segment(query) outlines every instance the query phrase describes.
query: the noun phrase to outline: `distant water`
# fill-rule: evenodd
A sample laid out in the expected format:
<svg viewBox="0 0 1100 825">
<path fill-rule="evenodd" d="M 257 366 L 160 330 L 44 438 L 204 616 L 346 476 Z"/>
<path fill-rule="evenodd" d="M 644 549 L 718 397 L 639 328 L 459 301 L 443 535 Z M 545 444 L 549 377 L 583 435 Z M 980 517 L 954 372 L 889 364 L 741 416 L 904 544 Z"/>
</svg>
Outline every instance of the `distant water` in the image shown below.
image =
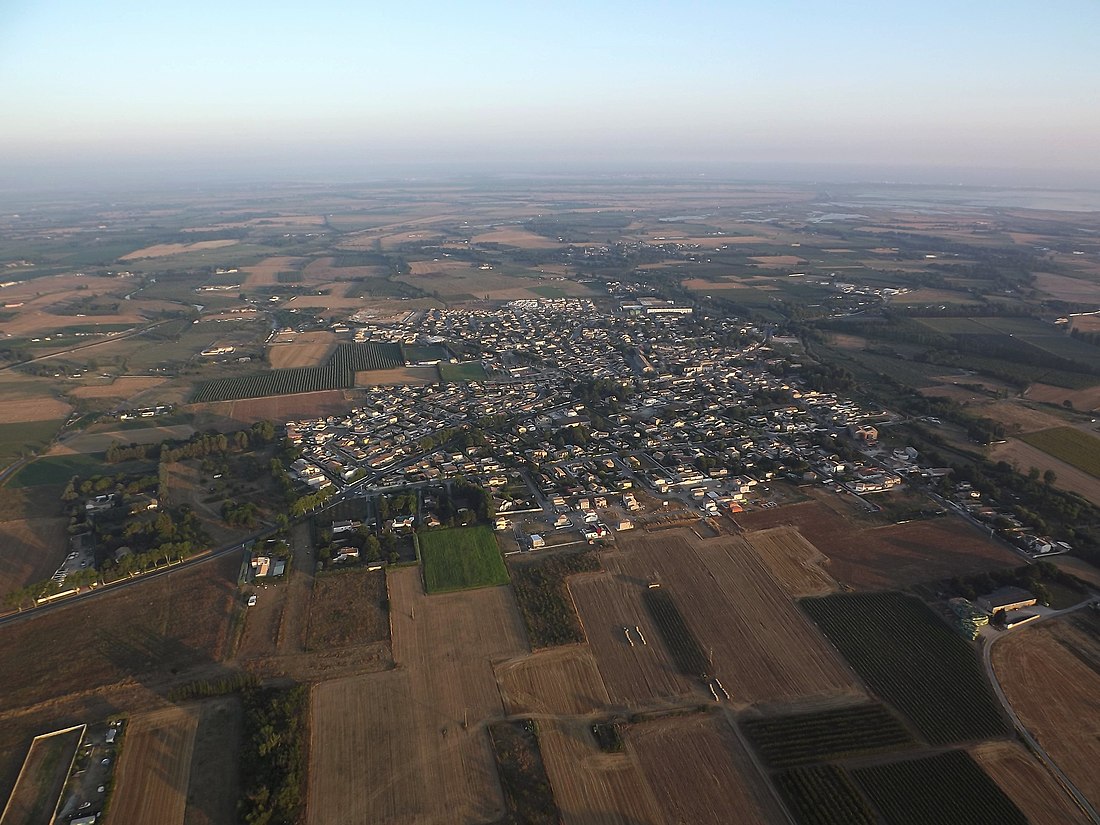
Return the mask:
<svg viewBox="0 0 1100 825">
<path fill-rule="evenodd" d="M 863 208 L 872 205 L 900 208 L 925 209 L 929 207 L 950 205 L 988 208 L 993 207 L 1078 212 L 1100 211 L 1100 190 L 1071 190 L 1016 188 L 978 188 L 961 187 L 927 187 L 869 188 L 863 192 L 847 192 L 845 200 L 830 201 L 830 205 L 847 208 Z"/>
</svg>

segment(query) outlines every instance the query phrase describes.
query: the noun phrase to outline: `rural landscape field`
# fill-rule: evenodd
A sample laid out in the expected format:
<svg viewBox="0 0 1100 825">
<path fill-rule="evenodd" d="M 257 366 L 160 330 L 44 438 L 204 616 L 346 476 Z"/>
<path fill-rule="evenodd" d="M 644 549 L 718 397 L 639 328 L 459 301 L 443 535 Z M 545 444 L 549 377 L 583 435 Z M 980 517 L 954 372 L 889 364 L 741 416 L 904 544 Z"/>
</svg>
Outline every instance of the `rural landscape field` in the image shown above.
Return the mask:
<svg viewBox="0 0 1100 825">
<path fill-rule="evenodd" d="M 332 823 L 757 823 L 835 825 L 929 822 L 1099 823 L 1100 617 L 1100 212 L 987 205 L 1004 192 L 878 185 L 737 184 L 717 180 L 546 178 L 178 191 L 105 200 L 0 196 L 0 658 L 6 672 L 0 707 L 0 824 L 102 823 L 328 825 Z"/>
</svg>

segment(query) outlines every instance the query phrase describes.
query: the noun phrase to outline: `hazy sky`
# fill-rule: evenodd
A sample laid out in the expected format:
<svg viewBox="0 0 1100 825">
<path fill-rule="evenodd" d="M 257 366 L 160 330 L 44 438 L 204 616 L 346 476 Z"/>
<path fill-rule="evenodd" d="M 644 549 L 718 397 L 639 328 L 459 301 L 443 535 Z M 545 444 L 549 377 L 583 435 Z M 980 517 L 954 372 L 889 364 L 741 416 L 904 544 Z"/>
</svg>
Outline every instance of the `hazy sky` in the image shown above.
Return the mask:
<svg viewBox="0 0 1100 825">
<path fill-rule="evenodd" d="M 0 0 L 0 169 L 35 168 L 40 161 L 60 162 L 64 168 L 125 158 L 133 163 L 286 168 L 290 174 L 334 163 L 508 163 L 546 166 L 558 163 L 783 163 L 1015 168 L 1100 173 L 1100 0 L 867 2 L 609 2 L 377 2 L 180 1 Z"/>
</svg>

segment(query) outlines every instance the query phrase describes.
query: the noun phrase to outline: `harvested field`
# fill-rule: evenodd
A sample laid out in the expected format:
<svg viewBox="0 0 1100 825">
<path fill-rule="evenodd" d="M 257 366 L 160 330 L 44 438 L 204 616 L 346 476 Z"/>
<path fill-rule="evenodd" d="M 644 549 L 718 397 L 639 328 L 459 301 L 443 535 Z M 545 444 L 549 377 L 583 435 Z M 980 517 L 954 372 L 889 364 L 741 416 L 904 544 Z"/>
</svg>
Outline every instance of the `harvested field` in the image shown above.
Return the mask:
<svg viewBox="0 0 1100 825">
<path fill-rule="evenodd" d="M 851 521 L 820 500 L 737 514 L 736 520 L 743 529 L 754 531 L 782 525 L 793 526 L 829 559 L 827 570 L 838 582 L 860 589 L 889 589 L 931 580 L 988 571 L 992 567 L 1017 565 L 1018 557 L 957 517 L 951 516 L 882 527 L 871 527 Z"/>
<path fill-rule="evenodd" d="M 627 735 L 628 747 L 635 752 L 637 761 L 652 790 L 661 814 L 659 822 L 721 825 L 730 822 L 730 811 L 736 811 L 738 824 L 785 822 L 782 811 L 726 720 L 720 715 L 707 714 L 648 722 L 630 727 Z"/>
<path fill-rule="evenodd" d="M 284 368 L 320 366 L 330 357 L 338 341 L 333 333 L 326 331 L 315 331 L 311 332 L 279 335 L 268 348 L 267 356 L 272 368 L 280 369 Z"/>
<path fill-rule="evenodd" d="M 40 582 L 49 578 L 63 562 L 69 551 L 68 518 L 47 518 L 43 519 L 26 519 L 0 522 L 0 596 L 33 582 Z"/>
<path fill-rule="evenodd" d="M 354 401 L 350 400 L 342 389 L 317 392 L 190 405 L 187 410 L 243 423 L 251 423 L 262 420 L 283 421 L 322 417 L 346 412 L 354 406 Z"/>
<path fill-rule="evenodd" d="M 194 704 L 134 715 L 127 724 L 115 779 L 115 787 L 108 810 L 107 822 L 120 824 L 146 822 L 162 825 L 183 825 L 192 760 L 192 753 L 199 724 L 200 710 Z"/>
<path fill-rule="evenodd" d="M 1029 407 L 1016 401 L 1004 400 L 982 405 L 980 411 L 981 415 L 992 419 L 1004 425 L 1007 432 L 1020 434 L 1065 425 L 1064 420 L 1050 413 Z"/>
<path fill-rule="evenodd" d="M 166 440 L 186 440 L 196 433 L 195 429 L 192 425 L 181 424 L 161 427 L 145 427 L 138 429 L 90 433 L 79 433 L 72 437 L 64 440 L 65 452 L 88 453 L 103 452 L 113 445 L 146 444 L 159 444 Z"/>
<path fill-rule="evenodd" d="M 417 568 L 401 568 L 388 573 L 395 670 L 321 683 L 313 689 L 308 822 L 317 825 L 339 822 L 398 822 L 443 823 L 496 820 L 504 814 L 504 803 L 484 722 L 505 714 L 491 663 L 525 653 L 524 631 L 508 588 L 498 587 L 425 597 Z"/>
<path fill-rule="evenodd" d="M 358 569 L 327 573 L 315 577 L 310 602 L 306 648 L 313 651 L 375 643 L 389 638 L 390 631 L 385 571 Z"/>
<path fill-rule="evenodd" d="M 78 398 L 92 399 L 99 398 L 111 398 L 126 399 L 165 383 L 166 379 L 154 377 L 136 376 L 119 376 L 108 383 L 83 385 L 71 391 L 71 395 Z"/>
<path fill-rule="evenodd" d="M 357 372 L 355 376 L 355 387 L 363 387 L 401 385 L 417 386 L 438 383 L 440 379 L 438 368 L 434 367 L 405 367 L 394 369 Z"/>
<path fill-rule="evenodd" d="M 1034 277 L 1034 283 L 1037 288 L 1060 300 L 1071 302 L 1095 303 L 1100 286 L 1095 279 L 1076 278 L 1050 273 L 1036 273 Z"/>
<path fill-rule="evenodd" d="M 970 755 L 978 764 L 1024 814 L 1032 825 L 1067 825 L 1074 823 L 1085 825 L 1091 821 L 1052 775 L 1033 757 L 1018 744 L 1007 742 L 993 742 L 980 745 L 970 750 Z"/>
<path fill-rule="evenodd" d="M 1054 486 L 1060 489 L 1076 492 L 1100 507 L 1100 479 L 1018 439 L 1008 439 L 1007 443 L 994 446 L 988 454 L 992 461 L 1006 461 L 1014 466 L 1020 472 L 1026 474 L 1031 466 L 1043 471 L 1052 470 L 1056 475 Z"/>
<path fill-rule="evenodd" d="M 1072 616 L 1046 622 L 1011 633 L 998 641 L 991 654 L 995 673 L 1014 711 L 1027 729 L 1094 806 L 1100 805 L 1100 774 L 1094 769 L 1100 759 L 1100 717 L 1096 712 L 1096 697 L 1100 695 L 1100 621 L 1086 610 Z"/>
<path fill-rule="evenodd" d="M 605 753 L 598 748 L 586 722 L 582 720 L 571 721 L 539 722 L 539 741 L 542 754 L 564 825 L 588 825 L 592 823 L 608 823 L 612 825 L 639 825 L 664 821 L 654 796 L 635 756 L 628 750 L 618 753 Z"/>
<path fill-rule="evenodd" d="M 238 696 L 202 701 L 192 755 L 184 825 L 220 825 L 234 821 L 237 811 L 237 802 L 240 795 L 238 756 L 242 741 L 242 707 Z"/>
<path fill-rule="evenodd" d="M 510 715 L 582 715 L 596 712 L 608 707 L 610 701 L 594 657 L 590 649 L 585 645 L 547 650 L 500 664 L 495 669 L 506 711 Z"/>
<path fill-rule="evenodd" d="M 0 423 L 6 424 L 30 421 L 36 421 L 66 419 L 72 411 L 72 407 L 65 402 L 52 397 L 43 396 L 31 398 L 5 398 L 0 407 Z"/>
<path fill-rule="evenodd" d="M 1070 401 L 1074 409 L 1081 411 L 1095 411 L 1100 410 L 1100 385 L 1081 389 L 1069 389 L 1048 384 L 1036 383 L 1029 386 L 1027 396 L 1029 400 L 1058 405 L 1062 405 L 1066 400 Z"/>
<path fill-rule="evenodd" d="M 471 244 L 498 244 L 523 249 L 552 249 L 562 246 L 561 242 L 529 231 L 519 227 L 499 227 L 471 238 Z"/>
<path fill-rule="evenodd" d="M 795 527 L 778 527 L 745 535 L 745 540 L 757 553 L 774 577 L 792 597 L 826 594 L 839 590 L 839 585 L 825 569 L 829 559 L 807 541 Z"/>
<path fill-rule="evenodd" d="M 211 240 L 188 243 L 173 243 L 159 244 L 136 250 L 120 257 L 119 261 L 125 261 L 148 258 L 166 257 L 184 253 L 223 248 L 238 244 L 240 240 L 230 239 Z"/>
<path fill-rule="evenodd" d="M 247 275 L 243 285 L 249 287 L 277 284 L 279 272 L 297 271 L 305 258 L 285 256 L 276 256 L 267 258 L 255 264 L 242 268 Z"/>
<path fill-rule="evenodd" d="M 58 697 L 93 694 L 99 688 L 111 684 L 140 685 L 155 691 L 184 679 L 184 671 L 209 670 L 229 652 L 231 619 L 240 604 L 235 583 L 241 560 L 238 556 L 227 556 L 84 602 L 66 606 L 32 620 L 0 628 L 0 659 L 6 663 L 5 689 L 0 695 L 0 712 L 32 705 Z"/>
<path fill-rule="evenodd" d="M 18 780 L 0 818 L 0 825 L 47 825 L 52 822 L 53 816 L 84 732 L 84 725 L 76 728 L 36 737 L 27 754 Z"/>
</svg>

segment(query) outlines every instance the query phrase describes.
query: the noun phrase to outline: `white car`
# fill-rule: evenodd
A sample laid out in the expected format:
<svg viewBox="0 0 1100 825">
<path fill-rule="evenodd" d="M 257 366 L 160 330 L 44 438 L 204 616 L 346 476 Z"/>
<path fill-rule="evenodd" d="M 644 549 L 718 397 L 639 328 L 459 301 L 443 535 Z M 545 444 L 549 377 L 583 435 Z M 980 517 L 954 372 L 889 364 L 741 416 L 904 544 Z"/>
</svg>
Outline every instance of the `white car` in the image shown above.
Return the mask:
<svg viewBox="0 0 1100 825">
<path fill-rule="evenodd" d="M 247 601 L 247 605 L 250 607 L 256 605 L 257 601 L 257 595 L 250 595 Z"/>
</svg>

